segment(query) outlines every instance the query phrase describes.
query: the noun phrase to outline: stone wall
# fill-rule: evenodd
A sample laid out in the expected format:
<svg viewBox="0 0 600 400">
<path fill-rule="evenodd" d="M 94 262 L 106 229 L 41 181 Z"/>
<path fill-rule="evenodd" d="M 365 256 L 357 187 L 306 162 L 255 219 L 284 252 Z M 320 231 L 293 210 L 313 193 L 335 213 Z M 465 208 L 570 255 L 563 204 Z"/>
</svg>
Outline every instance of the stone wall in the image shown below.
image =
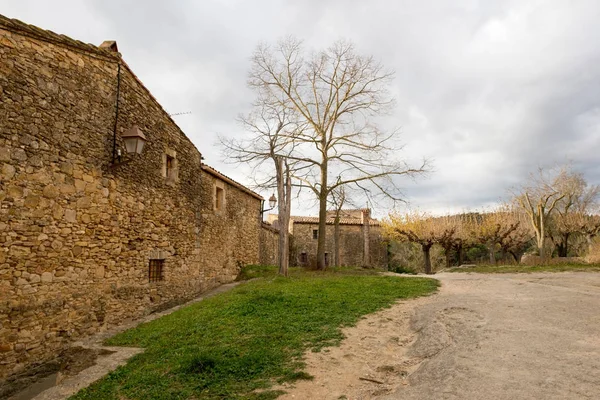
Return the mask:
<svg viewBox="0 0 600 400">
<path fill-rule="evenodd" d="M 234 183 L 230 179 L 209 167 L 204 167 L 202 173 L 202 198 L 203 210 L 201 214 L 200 233 L 200 260 L 202 265 L 209 269 L 214 268 L 218 273 L 210 277 L 215 284 L 229 282 L 237 277 L 241 266 L 249 264 L 257 264 L 259 260 L 260 210 L 262 198 L 246 189 Z M 216 209 L 217 203 L 216 194 L 217 188 L 223 190 L 223 200 L 220 209 Z"/>
<path fill-rule="evenodd" d="M 313 231 L 318 230 L 318 223 L 296 222 L 293 223 L 293 236 L 290 257 L 290 265 L 299 266 L 304 265 L 310 267 L 316 267 L 317 239 L 313 238 Z M 340 224 L 340 262 L 342 266 L 364 266 L 364 226 L 360 224 Z M 380 227 L 372 224 L 369 228 L 369 266 L 378 267 L 382 268 L 387 267 L 387 250 L 380 234 Z M 334 224 L 326 224 L 326 252 L 329 265 L 333 265 L 334 259 Z M 306 253 L 307 263 L 302 263 L 302 253 Z"/>
<path fill-rule="evenodd" d="M 262 265 L 278 265 L 279 237 L 279 230 L 271 225 L 264 222 L 261 227 L 260 236 L 260 252 L 259 263 Z"/>
<path fill-rule="evenodd" d="M 198 151 L 116 53 L 104 50 L 17 22 L 0 16 L 0 280 L 0 378 L 53 357 L 72 340 L 188 299 L 220 283 L 231 281 L 238 273 L 240 264 L 258 262 L 259 197 L 204 172 Z M 117 124 L 117 148 L 123 148 L 119 134 L 137 124 L 149 140 L 140 156 L 122 158 L 123 164 L 112 167 L 113 133 L 116 112 L 117 86 L 120 86 Z M 212 195 L 217 180 L 225 187 L 226 206 L 222 212 L 214 211 Z M 163 280 L 149 283 L 149 262 L 163 259 Z M 174 158 L 171 171 L 166 171 L 166 156 Z"/>
</svg>

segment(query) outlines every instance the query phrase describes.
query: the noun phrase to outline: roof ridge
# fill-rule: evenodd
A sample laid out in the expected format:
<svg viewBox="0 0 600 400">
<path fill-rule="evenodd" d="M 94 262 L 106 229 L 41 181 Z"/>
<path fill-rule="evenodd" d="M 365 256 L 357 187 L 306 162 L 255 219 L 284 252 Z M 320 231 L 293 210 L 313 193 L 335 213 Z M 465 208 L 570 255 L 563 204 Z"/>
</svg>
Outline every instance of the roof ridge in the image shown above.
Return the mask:
<svg viewBox="0 0 600 400">
<path fill-rule="evenodd" d="M 264 200 L 262 196 L 240 183 L 231 178 L 212 167 L 206 164 L 202 163 L 201 166 L 202 170 L 204 170 L 216 176 L 238 188 L 259 199 Z"/>
<path fill-rule="evenodd" d="M 37 39 L 42 40 L 56 44 L 61 44 L 66 46 L 73 47 L 86 52 L 95 54 L 105 58 L 114 59 L 116 63 L 121 56 L 120 53 L 101 48 L 90 43 L 86 43 L 72 38 L 66 35 L 56 33 L 50 30 L 43 29 L 35 25 L 29 24 L 17 19 L 7 17 L 1 14 L 0 15 L 0 28 L 6 28 L 10 31 L 17 31 L 22 34 L 32 36 Z"/>
</svg>

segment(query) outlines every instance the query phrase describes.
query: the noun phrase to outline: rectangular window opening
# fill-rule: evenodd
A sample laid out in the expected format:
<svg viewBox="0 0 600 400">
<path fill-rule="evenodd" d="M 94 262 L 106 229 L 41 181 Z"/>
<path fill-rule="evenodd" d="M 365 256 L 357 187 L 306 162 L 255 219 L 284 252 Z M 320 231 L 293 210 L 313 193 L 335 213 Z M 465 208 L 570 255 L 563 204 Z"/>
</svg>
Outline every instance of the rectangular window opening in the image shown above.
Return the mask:
<svg viewBox="0 0 600 400">
<path fill-rule="evenodd" d="M 170 155 L 166 155 L 166 178 L 169 179 L 173 179 L 174 177 L 174 157 L 168 156 Z"/>
<path fill-rule="evenodd" d="M 313 229 L 312 234 L 313 232 L 313 239 L 318 239 L 318 229 Z"/>
<path fill-rule="evenodd" d="M 216 187 L 215 196 L 215 208 L 216 210 L 220 210 L 223 208 L 224 198 L 224 192 L 223 188 Z"/>
<path fill-rule="evenodd" d="M 149 282 L 158 282 L 164 280 L 164 270 L 163 272 L 164 260 L 162 259 L 151 259 L 149 262 Z"/>
<path fill-rule="evenodd" d="M 329 266 L 329 253 L 326 252 L 324 255 L 325 257 L 325 266 Z"/>
<path fill-rule="evenodd" d="M 308 256 L 306 252 L 302 252 L 300 255 L 300 263 L 304 264 L 308 263 Z"/>
</svg>

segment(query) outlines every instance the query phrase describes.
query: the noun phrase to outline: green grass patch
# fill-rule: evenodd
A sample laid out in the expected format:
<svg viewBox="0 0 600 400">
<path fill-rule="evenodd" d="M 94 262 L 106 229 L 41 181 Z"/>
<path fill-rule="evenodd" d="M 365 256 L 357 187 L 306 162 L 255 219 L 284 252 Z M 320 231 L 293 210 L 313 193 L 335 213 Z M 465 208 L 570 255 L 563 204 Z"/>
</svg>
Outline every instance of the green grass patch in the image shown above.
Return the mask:
<svg viewBox="0 0 600 400">
<path fill-rule="evenodd" d="M 302 267 L 290 267 L 288 270 L 289 277 L 294 278 L 327 277 L 348 275 L 353 276 L 363 276 L 368 275 L 372 276 L 381 274 L 381 270 L 368 268 L 354 267 L 329 267 L 324 271 L 313 270 Z M 237 281 L 242 281 L 259 278 L 273 278 L 278 277 L 278 266 L 250 265 L 243 268 L 237 278 Z"/>
<path fill-rule="evenodd" d="M 311 378 L 303 369 L 302 355 L 307 349 L 319 350 L 323 347 L 337 345 L 343 338 L 340 328 L 353 325 L 363 316 L 389 306 L 397 299 L 410 298 L 430 294 L 436 290 L 439 282 L 431 279 L 357 275 L 347 270 L 321 273 L 295 270 L 291 278 L 273 277 L 258 279 L 245 283 L 228 292 L 211 297 L 161 318 L 124 332 L 108 340 L 108 345 L 144 347 L 145 352 L 134 357 L 126 364 L 99 381 L 75 395 L 73 399 L 275 399 L 282 392 L 270 390 L 272 384 Z M 269 268 L 252 267 L 247 277 L 271 276 Z"/>
<path fill-rule="evenodd" d="M 537 265 L 533 266 L 521 265 L 479 265 L 471 267 L 456 267 L 445 270 L 446 272 L 477 273 L 522 273 L 545 272 L 585 271 L 600 271 L 600 264 L 552 264 L 550 265 Z"/>
</svg>

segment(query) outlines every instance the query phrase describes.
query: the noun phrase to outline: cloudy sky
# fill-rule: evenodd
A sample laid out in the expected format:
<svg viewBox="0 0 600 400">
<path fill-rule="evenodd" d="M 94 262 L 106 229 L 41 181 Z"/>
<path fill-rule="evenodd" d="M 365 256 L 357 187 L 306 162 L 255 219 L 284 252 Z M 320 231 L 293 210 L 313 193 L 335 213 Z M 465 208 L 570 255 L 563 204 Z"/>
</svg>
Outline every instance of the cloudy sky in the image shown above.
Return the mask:
<svg viewBox="0 0 600 400">
<path fill-rule="evenodd" d="M 388 119 L 403 130 L 399 139 L 406 145 L 402 156 L 410 160 L 430 158 L 435 170 L 424 180 L 402 182 L 410 206 L 435 212 L 475 209 L 497 202 L 538 167 L 569 161 L 592 183 L 600 182 L 600 0 L 531 0 L 501 1 L 477 0 L 352 1 L 348 0 L 262 1 L 225 0 L 221 1 L 113 1 L 101 0 L 55 1 L 0 0 L 0 13 L 96 45 L 107 39 L 116 40 L 125 60 L 169 112 L 192 112 L 174 118 L 206 158 L 206 162 L 244 184 L 248 182 L 243 169 L 224 163 L 215 145 L 217 134 L 235 136 L 243 133 L 234 118 L 248 109 L 254 95 L 245 87 L 250 56 L 258 42 L 271 42 L 290 34 L 302 39 L 309 48 L 321 49 L 342 38 L 352 40 L 360 53 L 369 54 L 397 73 L 390 89 L 398 104 Z M 306 214 L 312 210 L 297 205 L 295 213 Z M 375 212 L 381 216 L 386 211 L 380 206 Z"/>
</svg>

